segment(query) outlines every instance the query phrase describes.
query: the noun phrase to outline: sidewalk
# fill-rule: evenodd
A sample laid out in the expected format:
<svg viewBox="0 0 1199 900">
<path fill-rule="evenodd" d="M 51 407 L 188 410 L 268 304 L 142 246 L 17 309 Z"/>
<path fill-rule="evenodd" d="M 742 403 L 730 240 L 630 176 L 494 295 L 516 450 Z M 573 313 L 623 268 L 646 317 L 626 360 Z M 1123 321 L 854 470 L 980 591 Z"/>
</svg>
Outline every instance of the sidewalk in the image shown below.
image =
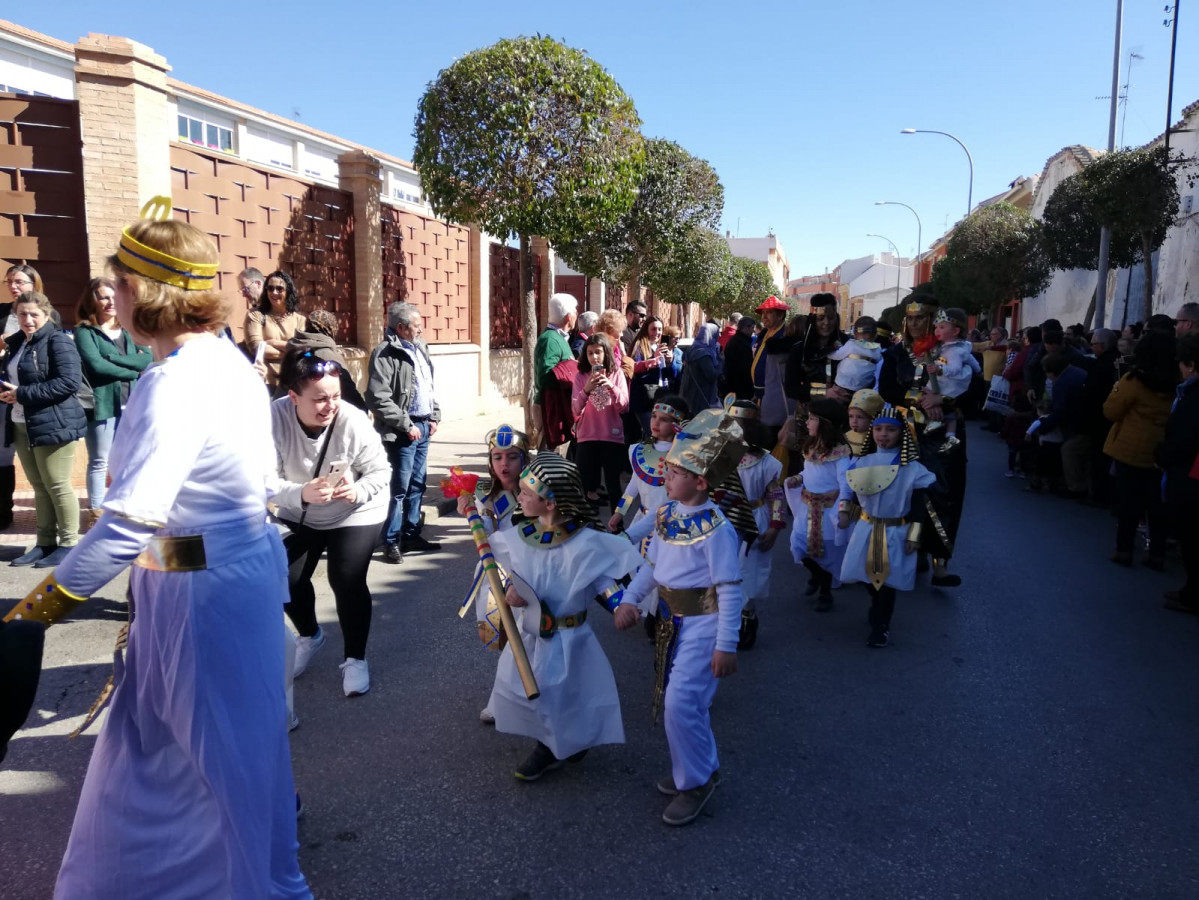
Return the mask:
<svg viewBox="0 0 1199 900">
<path fill-rule="evenodd" d="M 442 422 L 430 444 L 427 468 L 427 488 L 422 509 L 427 523 L 434 523 L 441 515 L 454 514 L 456 501 L 443 499 L 440 489 L 441 478 L 448 476 L 451 466 L 459 466 L 465 471 L 487 476 L 487 456 L 484 439 L 490 431 L 506 423 L 519 430 L 524 430 L 524 413 L 520 407 L 512 407 L 508 410 L 487 412 L 467 418 Z"/>
<path fill-rule="evenodd" d="M 495 411 L 441 423 L 430 445 L 427 467 L 427 488 L 422 509 L 427 523 L 434 523 L 443 515 L 454 514 L 455 502 L 441 497 L 440 482 L 452 466 L 461 466 L 464 470 L 485 476 L 487 471 L 484 438 L 493 429 L 506 422 L 523 431 L 523 410 L 513 407 L 504 411 Z M 10 528 L 0 533 L 0 560 L 14 558 L 33 545 L 35 537 L 35 515 L 33 493 L 22 475 L 18 464 L 18 489 L 14 495 L 14 522 Z M 86 494 L 82 477 L 86 470 L 86 451 L 81 440 L 77 448 L 74 484 L 82 507 L 86 507 Z M 86 530 L 88 523 L 87 510 L 83 508 L 80 515 L 81 530 Z M 9 549 L 20 547 L 19 553 Z"/>
</svg>

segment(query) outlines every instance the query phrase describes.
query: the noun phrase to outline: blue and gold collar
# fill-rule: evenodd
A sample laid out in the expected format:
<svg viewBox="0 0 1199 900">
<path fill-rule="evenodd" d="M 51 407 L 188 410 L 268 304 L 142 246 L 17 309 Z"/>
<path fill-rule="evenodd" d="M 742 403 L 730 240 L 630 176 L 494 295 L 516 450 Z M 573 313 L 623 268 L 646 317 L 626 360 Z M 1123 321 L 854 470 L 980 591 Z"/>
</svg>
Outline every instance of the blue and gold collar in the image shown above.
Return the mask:
<svg viewBox="0 0 1199 900">
<path fill-rule="evenodd" d="M 692 544 L 706 539 L 714 530 L 727 522 L 725 517 L 716 507 L 706 507 L 694 513 L 680 514 L 677 501 L 673 501 L 659 508 L 656 517 L 656 531 L 658 536 L 667 543 L 682 545 Z"/>
</svg>

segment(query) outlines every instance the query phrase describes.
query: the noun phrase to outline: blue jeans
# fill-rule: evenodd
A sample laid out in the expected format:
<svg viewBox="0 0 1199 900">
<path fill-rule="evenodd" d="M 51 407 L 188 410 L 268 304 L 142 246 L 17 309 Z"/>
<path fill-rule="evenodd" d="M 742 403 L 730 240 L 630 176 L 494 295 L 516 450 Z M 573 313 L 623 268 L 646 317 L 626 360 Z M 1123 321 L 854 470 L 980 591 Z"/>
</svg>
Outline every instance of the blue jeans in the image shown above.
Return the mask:
<svg viewBox="0 0 1199 900">
<path fill-rule="evenodd" d="M 86 481 L 89 507 L 94 510 L 99 510 L 105 500 L 108 459 L 119 419 L 115 417 L 102 420 L 88 420 L 85 441 L 88 458 Z"/>
<path fill-rule="evenodd" d="M 406 435 L 399 435 L 395 441 L 384 443 L 388 458 L 392 466 L 391 493 L 388 516 L 384 531 L 384 541 L 389 544 L 418 537 L 420 533 L 420 506 L 426 487 L 426 469 L 430 434 L 429 429 L 430 422 L 426 420 L 412 423 L 420 432 L 420 439 L 410 443 Z"/>
</svg>

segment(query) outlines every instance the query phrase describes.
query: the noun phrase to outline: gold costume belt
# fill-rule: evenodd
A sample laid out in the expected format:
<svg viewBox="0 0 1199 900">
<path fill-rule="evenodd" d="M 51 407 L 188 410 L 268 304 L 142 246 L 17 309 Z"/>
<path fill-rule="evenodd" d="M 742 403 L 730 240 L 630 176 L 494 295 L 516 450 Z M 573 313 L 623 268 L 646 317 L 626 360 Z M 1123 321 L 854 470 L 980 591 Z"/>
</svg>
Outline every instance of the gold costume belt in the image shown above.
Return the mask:
<svg viewBox="0 0 1199 900">
<path fill-rule="evenodd" d="M 704 588 L 672 588 L 658 585 L 659 604 L 669 608 L 670 616 L 660 613 L 655 642 L 655 681 L 653 703 L 653 719 L 657 722 L 663 708 L 665 691 L 677 644 L 677 628 L 673 617 L 687 617 L 718 613 L 717 590 L 715 586 Z"/>
<path fill-rule="evenodd" d="M 803 487 L 801 494 L 802 499 L 809 511 L 807 537 L 807 555 L 815 560 L 823 558 L 825 554 L 823 533 L 824 527 L 824 513 L 836 503 L 839 493 L 836 489 L 820 493 L 814 493 Z"/>
<path fill-rule="evenodd" d="M 890 573 L 890 566 L 886 527 L 907 525 L 906 518 L 873 517 L 863 510 L 860 515 L 862 521 L 871 523 L 871 532 L 866 555 L 866 574 L 870 582 L 877 591 L 883 587 Z"/>
<path fill-rule="evenodd" d="M 557 617 L 543 609 L 539 623 L 539 636 L 547 639 L 560 629 L 567 629 L 581 626 L 587 620 L 587 610 L 574 614 Z"/>
<path fill-rule="evenodd" d="M 714 586 L 706 588 L 674 588 L 658 586 L 659 597 L 669 607 L 671 615 L 682 617 L 713 614 L 718 612 L 717 590 Z"/>
<path fill-rule="evenodd" d="M 181 536 L 158 536 L 152 537 L 149 544 L 134 561 L 134 565 L 150 570 L 164 572 L 183 572 L 203 570 L 207 568 L 207 563 L 203 539 L 202 535 L 185 535 Z"/>
</svg>

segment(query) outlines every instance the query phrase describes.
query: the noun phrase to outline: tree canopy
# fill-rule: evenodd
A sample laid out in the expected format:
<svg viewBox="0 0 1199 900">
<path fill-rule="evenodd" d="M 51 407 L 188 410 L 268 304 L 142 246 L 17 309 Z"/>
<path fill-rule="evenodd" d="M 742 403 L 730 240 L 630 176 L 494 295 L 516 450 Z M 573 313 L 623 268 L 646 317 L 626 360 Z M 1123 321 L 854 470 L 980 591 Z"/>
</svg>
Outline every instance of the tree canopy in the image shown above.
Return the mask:
<svg viewBox="0 0 1199 900">
<path fill-rule="evenodd" d="M 1164 146 L 1123 150 L 1105 154 L 1078 173 L 1062 181 L 1051 196 L 1044 211 L 1044 238 L 1049 261 L 1057 268 L 1097 269 L 1099 260 L 1099 239 L 1101 228 L 1108 227 L 1111 232 L 1109 263 L 1115 267 L 1128 268 L 1142 261 L 1145 266 L 1145 301 L 1147 310 L 1152 293 L 1152 255 L 1163 243 L 1178 211 L 1179 197 L 1176 181 Z"/>
<path fill-rule="evenodd" d="M 556 245 L 557 252 L 572 266 L 590 277 L 604 277 L 623 282 L 639 280 L 642 274 L 671 256 L 692 227 L 715 229 L 723 209 L 723 188 L 715 171 L 706 161 L 693 156 L 676 143 L 662 139 L 648 139 L 646 143 L 646 164 L 633 207 L 610 228 L 583 236 L 578 240 Z"/>
<path fill-rule="evenodd" d="M 670 303 L 696 302 L 705 308 L 720 292 L 733 292 L 734 262 L 726 241 L 712 229 L 694 225 L 685 231 L 668 258 L 646 272 L 646 282 L 658 298 Z"/>
<path fill-rule="evenodd" d="M 416 117 L 414 158 L 424 192 L 437 215 L 478 226 L 497 236 L 519 235 L 525 386 L 532 388 L 536 311 L 528 237 L 540 235 L 554 244 L 565 244 L 610 228 L 633 207 L 644 169 L 645 149 L 635 105 L 607 71 L 584 53 L 545 36 L 510 38 L 465 55 L 440 72 L 420 100 Z"/>
<path fill-rule="evenodd" d="M 1006 203 L 995 203 L 975 210 L 955 228 L 948 242 L 946 255 L 934 265 L 931 278 L 933 292 L 943 307 L 959 307 L 971 313 L 981 312 L 1012 300 L 1036 295 L 1046 288 L 1050 275 L 1050 266 L 1041 241 L 1041 226 L 1027 211 Z"/>
<path fill-rule="evenodd" d="M 581 51 L 544 36 L 509 38 L 465 55 L 440 73 L 419 101 L 415 125 L 415 161 L 425 193 L 436 214 L 479 226 L 494 235 L 541 235 L 556 244 L 609 228 L 632 207 L 644 169 L 645 151 L 633 102 L 604 68 Z"/>
</svg>

